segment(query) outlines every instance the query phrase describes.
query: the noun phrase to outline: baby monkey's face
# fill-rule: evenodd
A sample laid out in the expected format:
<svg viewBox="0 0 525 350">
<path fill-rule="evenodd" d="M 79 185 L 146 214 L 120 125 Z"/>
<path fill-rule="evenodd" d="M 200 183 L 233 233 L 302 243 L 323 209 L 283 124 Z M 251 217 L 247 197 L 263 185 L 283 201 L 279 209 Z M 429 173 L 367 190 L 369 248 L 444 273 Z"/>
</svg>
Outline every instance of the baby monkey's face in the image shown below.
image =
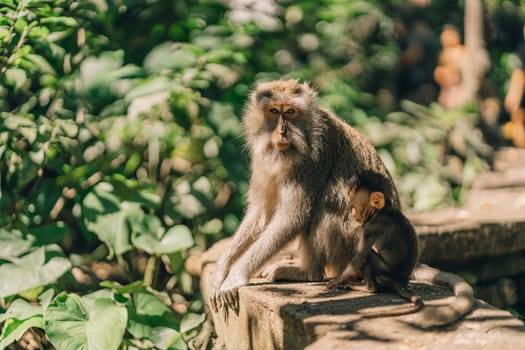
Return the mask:
<svg viewBox="0 0 525 350">
<path fill-rule="evenodd" d="M 351 206 L 352 210 L 351 214 L 353 219 L 362 224 L 366 223 L 377 211 L 385 206 L 385 201 L 384 194 L 378 191 L 370 192 L 367 188 L 363 187 L 359 187 L 349 192 L 349 202 Z"/>
<path fill-rule="evenodd" d="M 350 192 L 349 197 L 349 201 L 352 209 L 351 213 L 354 220 L 361 224 L 365 224 L 367 217 L 367 212 L 369 212 L 370 206 L 370 195 L 369 191 L 365 188 L 358 188 Z"/>
</svg>

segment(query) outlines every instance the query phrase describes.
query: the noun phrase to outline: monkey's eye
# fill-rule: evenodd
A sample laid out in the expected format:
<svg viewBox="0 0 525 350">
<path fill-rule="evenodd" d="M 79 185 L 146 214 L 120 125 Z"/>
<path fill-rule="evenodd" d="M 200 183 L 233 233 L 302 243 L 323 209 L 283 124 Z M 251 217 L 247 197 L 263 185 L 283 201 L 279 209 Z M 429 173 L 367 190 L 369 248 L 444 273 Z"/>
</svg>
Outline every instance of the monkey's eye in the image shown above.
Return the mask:
<svg viewBox="0 0 525 350">
<path fill-rule="evenodd" d="M 294 113 L 295 113 L 295 109 L 291 108 L 289 109 L 285 112 L 286 114 L 290 115 Z"/>
<path fill-rule="evenodd" d="M 269 111 L 273 114 L 277 114 L 280 112 L 275 108 L 271 108 Z"/>
</svg>

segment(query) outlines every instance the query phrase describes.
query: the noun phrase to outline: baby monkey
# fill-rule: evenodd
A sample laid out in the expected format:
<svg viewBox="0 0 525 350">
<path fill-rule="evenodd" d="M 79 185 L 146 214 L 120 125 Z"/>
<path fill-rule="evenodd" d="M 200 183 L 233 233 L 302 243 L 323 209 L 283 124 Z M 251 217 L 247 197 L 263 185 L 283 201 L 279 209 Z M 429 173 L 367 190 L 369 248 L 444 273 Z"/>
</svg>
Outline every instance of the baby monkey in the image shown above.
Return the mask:
<svg viewBox="0 0 525 350">
<path fill-rule="evenodd" d="M 356 254 L 341 274 L 328 282 L 328 288 L 334 288 L 344 283 L 344 288 L 349 289 L 369 292 L 386 291 L 393 291 L 415 305 L 408 310 L 379 315 L 383 316 L 390 316 L 418 311 L 423 305 L 422 299 L 409 292 L 407 288 L 408 282 L 415 266 L 418 255 L 418 244 L 415 229 L 406 217 L 397 209 L 391 206 L 383 188 L 386 181 L 383 177 L 375 173 L 363 174 L 355 188 L 349 193 L 349 199 L 352 209 L 352 218 L 362 225 Z M 362 276 L 362 281 L 356 281 Z"/>
</svg>

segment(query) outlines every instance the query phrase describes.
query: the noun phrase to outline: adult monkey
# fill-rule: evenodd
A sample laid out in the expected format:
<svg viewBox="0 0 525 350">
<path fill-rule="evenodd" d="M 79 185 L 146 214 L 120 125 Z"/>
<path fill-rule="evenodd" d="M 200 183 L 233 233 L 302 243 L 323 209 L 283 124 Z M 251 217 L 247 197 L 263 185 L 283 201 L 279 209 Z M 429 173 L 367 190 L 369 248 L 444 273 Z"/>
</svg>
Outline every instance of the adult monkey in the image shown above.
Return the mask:
<svg viewBox="0 0 525 350">
<path fill-rule="evenodd" d="M 258 85 L 251 95 L 243 119 L 243 124 L 247 145 L 251 154 L 251 176 L 247 199 L 246 213 L 229 246 L 217 263 L 214 281 L 215 287 L 210 296 L 211 308 L 216 312 L 224 305 L 238 312 L 238 287 L 246 285 L 249 279 L 268 259 L 276 254 L 285 244 L 298 237 L 300 241 L 297 264 L 274 264 L 262 274 L 271 281 L 281 279 L 303 281 L 318 281 L 341 274 L 356 250 L 359 226 L 352 223 L 350 205 L 346 198 L 362 173 L 370 171 L 384 176 L 386 183 L 384 187 L 385 195 L 393 208 L 400 208 L 397 190 L 391 177 L 373 146 L 353 128 L 318 106 L 317 93 L 306 83 L 301 84 L 296 80 L 279 80 Z M 424 276 L 430 279 L 437 277 L 431 273 Z"/>
<path fill-rule="evenodd" d="M 392 207 L 399 207 L 398 195 L 390 175 L 374 149 L 357 131 L 318 106 L 317 94 L 307 83 L 301 84 L 294 80 L 280 80 L 258 85 L 251 95 L 243 119 L 243 124 L 247 145 L 251 154 L 251 176 L 247 199 L 247 209 L 244 217 L 228 248 L 218 261 L 214 280 L 216 288 L 210 296 L 212 308 L 216 311 L 224 304 L 238 310 L 237 288 L 246 284 L 251 275 L 255 272 L 282 247 L 296 236 L 300 238 L 299 266 L 281 265 L 274 266 L 264 274 L 269 280 L 286 279 L 309 281 L 318 281 L 324 278 L 324 269 L 330 266 L 335 274 L 339 274 L 346 265 L 349 256 L 353 255 L 357 240 L 351 220 L 351 211 L 346 196 L 352 187 L 353 182 L 361 172 L 368 170 L 383 174 L 388 180 L 388 198 L 392 199 Z"/>
</svg>

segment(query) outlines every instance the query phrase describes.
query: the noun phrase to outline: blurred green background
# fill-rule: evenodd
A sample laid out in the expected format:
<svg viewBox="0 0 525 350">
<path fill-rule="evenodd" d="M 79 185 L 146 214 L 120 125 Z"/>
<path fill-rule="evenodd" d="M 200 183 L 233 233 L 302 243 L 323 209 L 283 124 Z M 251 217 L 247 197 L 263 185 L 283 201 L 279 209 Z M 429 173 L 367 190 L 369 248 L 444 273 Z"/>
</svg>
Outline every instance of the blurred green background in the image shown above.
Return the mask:
<svg viewBox="0 0 525 350">
<path fill-rule="evenodd" d="M 66 340 L 74 338 L 76 345 L 96 340 L 106 349 L 183 349 L 192 345 L 204 317 L 198 286 L 198 256 L 213 243 L 233 233 L 242 217 L 249 170 L 239 123 L 246 97 L 256 82 L 284 77 L 310 81 L 319 91 L 321 104 L 363 132 L 374 145 L 395 177 L 405 209 L 428 210 L 460 204 L 475 175 L 489 169 L 493 149 L 505 144 L 498 129 L 509 117 L 502 111 L 497 124 L 487 131 L 477 102 L 461 108 L 445 109 L 435 102 L 439 90 L 432 77 L 440 49 L 439 34 L 446 23 L 463 29 L 464 1 L 360 1 L 326 0 L 296 1 L 205 0 L 199 1 L 133 0 L 0 0 L 0 298 L 0 320 L 3 324 L 0 346 L 29 348 L 32 341 L 43 348 L 74 349 Z M 512 69 L 520 65 L 517 51 L 523 41 L 523 1 L 484 1 L 484 38 L 492 64 L 480 91 L 480 101 L 491 97 L 502 101 Z M 407 51 L 417 48 L 417 59 L 406 60 Z"/>
</svg>

